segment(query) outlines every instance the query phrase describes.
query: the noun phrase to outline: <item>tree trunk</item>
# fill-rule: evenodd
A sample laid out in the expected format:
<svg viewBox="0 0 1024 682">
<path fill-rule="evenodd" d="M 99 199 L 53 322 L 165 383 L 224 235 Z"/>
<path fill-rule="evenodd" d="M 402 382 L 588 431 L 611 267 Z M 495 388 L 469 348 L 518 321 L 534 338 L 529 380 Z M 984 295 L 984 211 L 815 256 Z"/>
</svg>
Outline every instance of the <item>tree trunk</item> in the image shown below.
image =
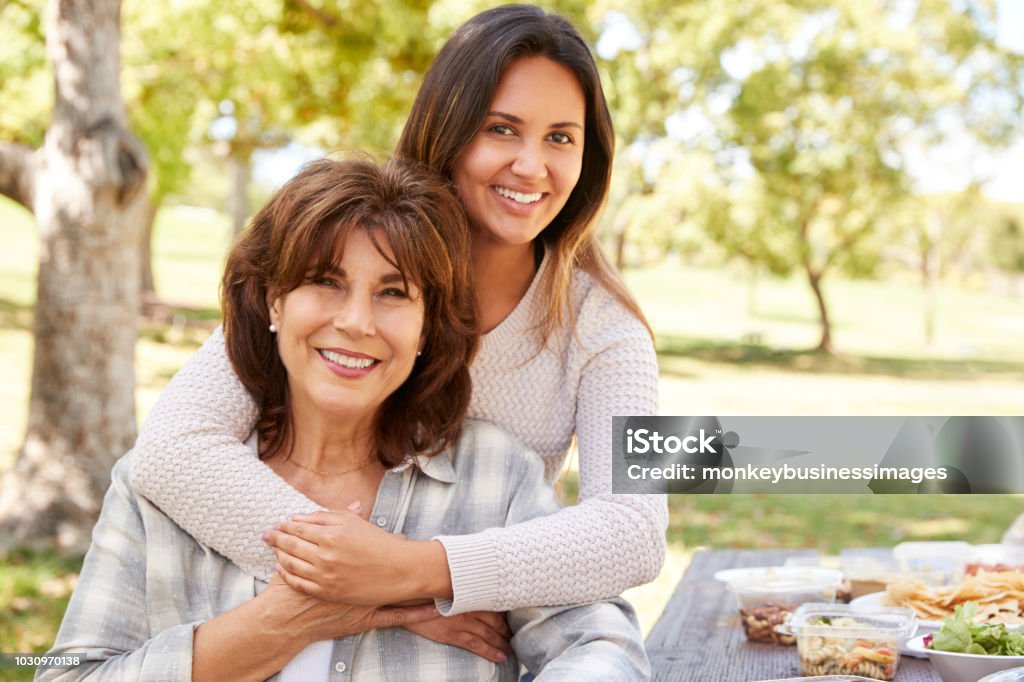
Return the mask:
<svg viewBox="0 0 1024 682">
<path fill-rule="evenodd" d="M 944 219 L 938 210 L 933 210 L 928 214 L 923 241 L 921 259 L 922 286 L 924 295 L 924 329 L 926 344 L 930 347 L 934 344 L 936 332 L 936 320 L 938 304 L 939 287 L 942 265 L 940 245 L 946 232 Z"/>
<path fill-rule="evenodd" d="M 824 352 L 830 354 L 834 353 L 831 334 L 831 325 L 827 307 L 821 285 L 822 273 L 807 269 L 808 280 L 816 299 L 818 307 L 819 313 L 821 335 L 819 343 L 815 350 L 820 352 Z"/>
<path fill-rule="evenodd" d="M 139 260 L 140 264 L 140 287 L 141 301 L 152 300 L 156 298 L 155 285 L 152 264 L 152 237 L 156 214 L 159 208 L 159 203 L 149 199 L 145 204 L 143 215 L 141 221 Z"/>
<path fill-rule="evenodd" d="M 922 285 L 924 300 L 923 320 L 926 345 L 930 347 L 934 345 L 936 332 L 936 319 L 938 304 L 938 263 L 939 255 L 937 246 L 931 246 L 923 252 L 921 265 Z"/>
<path fill-rule="evenodd" d="M 826 267 L 814 264 L 812 260 L 812 253 L 810 237 L 811 220 L 810 214 L 799 223 L 799 233 L 801 257 L 801 262 L 818 305 L 821 336 L 815 351 L 834 354 L 834 348 L 832 344 L 831 327 L 827 306 L 822 289 L 821 283 Z"/>
<path fill-rule="evenodd" d="M 615 268 L 620 272 L 624 270 L 625 266 L 625 250 L 627 242 L 627 238 L 628 224 L 623 224 L 620 230 L 616 232 L 614 249 L 615 255 L 614 260 Z"/>
<path fill-rule="evenodd" d="M 228 202 L 228 210 L 232 225 L 233 236 L 237 237 L 245 227 L 249 214 L 248 189 L 251 173 L 251 153 L 244 149 L 240 149 L 238 145 L 233 145 L 231 154 L 229 158 L 231 181 L 230 195 Z"/>
<path fill-rule="evenodd" d="M 0 483 L 0 542 L 6 547 L 16 544 L 84 549 L 108 484 L 111 464 L 131 446 L 135 437 L 134 360 L 136 310 L 139 293 L 139 260 L 138 231 L 145 199 L 146 160 L 140 144 L 128 133 L 119 82 L 120 0 L 51 0 L 46 17 L 47 52 L 54 69 L 55 95 L 53 117 L 31 175 L 30 206 L 38 224 L 41 241 L 34 337 L 35 347 L 27 435 L 14 467 Z"/>
<path fill-rule="evenodd" d="M 752 259 L 748 259 L 749 268 L 747 282 L 747 316 L 753 320 L 757 315 L 757 290 L 759 269 L 757 263 Z"/>
</svg>

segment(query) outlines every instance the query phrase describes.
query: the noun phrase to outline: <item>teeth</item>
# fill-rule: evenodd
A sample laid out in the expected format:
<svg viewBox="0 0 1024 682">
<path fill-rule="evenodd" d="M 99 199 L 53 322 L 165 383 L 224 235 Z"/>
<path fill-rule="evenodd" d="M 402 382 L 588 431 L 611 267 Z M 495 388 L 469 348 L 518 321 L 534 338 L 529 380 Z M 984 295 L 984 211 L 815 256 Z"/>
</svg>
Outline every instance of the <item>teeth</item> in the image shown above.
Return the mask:
<svg viewBox="0 0 1024 682">
<path fill-rule="evenodd" d="M 533 203 L 539 200 L 543 196 L 540 192 L 528 194 L 521 193 L 499 186 L 496 189 L 497 193 L 504 197 L 512 199 L 518 203 L 527 204 Z"/>
<path fill-rule="evenodd" d="M 322 356 L 328 360 L 341 366 L 354 369 L 361 369 L 366 368 L 374 363 L 374 359 L 364 358 L 354 358 L 324 349 L 318 350 Z"/>
</svg>

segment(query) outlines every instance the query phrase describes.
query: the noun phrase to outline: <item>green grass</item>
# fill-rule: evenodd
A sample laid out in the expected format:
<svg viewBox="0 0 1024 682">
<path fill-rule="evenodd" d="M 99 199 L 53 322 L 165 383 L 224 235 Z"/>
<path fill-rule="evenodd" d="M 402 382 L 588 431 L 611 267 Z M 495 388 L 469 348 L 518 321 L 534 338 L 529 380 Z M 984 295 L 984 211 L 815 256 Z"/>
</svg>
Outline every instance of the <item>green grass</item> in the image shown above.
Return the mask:
<svg viewBox="0 0 1024 682">
<path fill-rule="evenodd" d="M 215 311 L 219 309 L 218 290 L 225 255 L 231 240 L 230 224 L 224 215 L 208 209 L 175 206 L 161 209 L 154 226 L 153 247 L 156 257 L 154 261 L 154 278 L 157 291 L 167 301 Z"/>
<path fill-rule="evenodd" d="M 934 496 L 894 495 L 745 495 L 724 496 L 700 495 L 679 495 L 672 498 L 669 540 L 687 547 L 812 548 L 826 554 L 834 554 L 847 547 L 871 547 L 888 546 L 907 541 L 967 540 L 975 544 L 997 543 L 1009 523 L 1024 510 L 1024 497 L 1018 495 Z"/>
<path fill-rule="evenodd" d="M 939 290 L 935 340 L 929 346 L 924 333 L 924 296 L 919 285 L 910 277 L 894 277 L 884 281 L 865 280 L 849 281 L 834 276 L 823 281 L 833 325 L 833 340 L 840 353 L 854 357 L 877 357 L 913 361 L 1016 363 L 1018 372 L 1024 365 L 1022 298 L 946 285 Z M 742 269 L 698 270 L 667 263 L 656 267 L 627 273 L 627 279 L 660 337 L 671 347 L 675 339 L 694 340 L 721 346 L 738 345 L 749 334 L 760 334 L 762 347 L 784 353 L 815 347 L 819 338 L 818 315 L 815 301 L 804 279 L 798 276 L 783 279 L 761 276 L 755 285 L 754 304 L 750 305 L 749 275 Z"/>
<path fill-rule="evenodd" d="M 4 198 L 0 198 L 0 235 L 4 246 L 0 251 L 0 317 L 5 329 L 10 321 L 9 316 L 19 307 L 31 305 L 35 297 L 36 276 L 38 260 L 39 242 L 34 220 L 29 212 L 20 206 Z"/>
<path fill-rule="evenodd" d="M 74 557 L 61 557 L 51 553 L 17 552 L 10 556 L 2 563 L 3 569 L 0 573 L 0 651 L 12 653 L 45 652 L 52 644 L 71 593 L 77 581 L 80 560 Z M 32 680 L 32 670 L 0 670 L 0 681 L 13 680 Z"/>
<path fill-rule="evenodd" d="M 785 279 L 761 277 L 756 285 L 752 305 L 747 273 L 740 269 L 707 270 L 667 264 L 626 274 L 627 282 L 639 299 L 656 332 L 662 378 L 662 412 L 666 414 L 770 415 L 779 414 L 889 415 L 1024 414 L 1024 392 L 1019 388 L 1024 376 L 1024 318 L 1020 313 L 1024 301 L 1007 295 L 946 285 L 939 294 L 934 342 L 927 344 L 923 328 L 924 296 L 911 278 L 876 281 L 825 280 L 825 288 L 833 320 L 833 338 L 840 355 L 830 356 L 807 352 L 819 342 L 819 328 L 815 302 L 805 282 L 797 276 Z"/>
<path fill-rule="evenodd" d="M 1024 414 L 1024 319 L 1019 298 L 949 285 L 940 293 L 935 342 L 926 345 L 922 329 L 923 296 L 912 278 L 851 282 L 832 277 L 824 283 L 835 321 L 834 340 L 842 356 L 830 357 L 807 352 L 819 339 L 814 301 L 802 279 L 759 278 L 752 308 L 746 275 L 742 269 L 696 269 L 670 264 L 627 274 L 627 280 L 657 330 L 663 414 L 770 415 L 843 414 L 868 415 Z M 965 539 L 974 542 L 995 542 L 1024 505 L 1021 496 L 856 496 L 779 495 L 677 496 L 670 499 L 669 553 L 665 568 L 655 583 L 627 592 L 649 630 L 697 547 L 769 547 L 814 548 L 829 554 L 845 547 L 885 546 L 908 540 Z M 174 307 L 170 322 L 141 328 L 136 368 L 138 416 L 143 419 L 162 387 L 199 344 L 216 315 L 218 280 L 229 238 L 227 220 L 213 212 L 176 207 L 160 212 L 154 241 L 157 288 Z M 24 432 L 32 347 L 31 324 L 38 247 L 35 227 L 26 211 L 0 199 L 0 339 L 0 398 L 6 407 L 0 426 L 0 472 L 10 465 Z M 31 553 L 0 561 L 0 651 L 41 651 L 52 641 L 67 599 L 64 576 L 76 572 L 78 561 Z M 567 499 L 572 499 L 576 481 L 572 472 L 565 479 Z M 31 675 L 0 671 L 0 679 L 31 679 Z"/>
</svg>

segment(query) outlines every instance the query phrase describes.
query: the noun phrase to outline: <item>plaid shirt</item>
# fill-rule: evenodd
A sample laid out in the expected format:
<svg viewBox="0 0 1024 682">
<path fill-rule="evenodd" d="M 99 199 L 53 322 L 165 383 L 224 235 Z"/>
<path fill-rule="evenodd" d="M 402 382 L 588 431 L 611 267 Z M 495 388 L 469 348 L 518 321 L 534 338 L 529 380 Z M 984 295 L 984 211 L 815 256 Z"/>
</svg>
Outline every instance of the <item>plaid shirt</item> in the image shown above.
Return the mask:
<svg viewBox="0 0 1024 682">
<path fill-rule="evenodd" d="M 204 621 L 244 603 L 266 586 L 198 542 L 145 499 L 135 494 L 128 485 L 130 453 L 115 465 L 109 490 L 78 582 L 51 654 L 85 653 L 90 661 L 72 670 L 39 670 L 36 680 L 77 679 L 90 675 L 113 680 L 187 680 L 191 678 L 193 629 Z M 497 665 L 462 649 L 433 642 L 400 628 L 379 629 L 334 641 L 329 674 L 331 682 L 354 680 L 519 680 L 519 662 L 538 675 L 538 680 L 648 680 L 649 665 L 632 608 L 620 599 L 575 606 L 518 609 L 507 613 L 516 657 Z M 542 461 L 502 431 L 482 422 L 468 421 L 457 447 L 433 458 L 417 458 L 384 474 L 370 520 L 390 532 L 403 532 L 410 540 L 466 534 L 525 521 L 557 511 L 559 504 L 545 479 Z"/>
</svg>

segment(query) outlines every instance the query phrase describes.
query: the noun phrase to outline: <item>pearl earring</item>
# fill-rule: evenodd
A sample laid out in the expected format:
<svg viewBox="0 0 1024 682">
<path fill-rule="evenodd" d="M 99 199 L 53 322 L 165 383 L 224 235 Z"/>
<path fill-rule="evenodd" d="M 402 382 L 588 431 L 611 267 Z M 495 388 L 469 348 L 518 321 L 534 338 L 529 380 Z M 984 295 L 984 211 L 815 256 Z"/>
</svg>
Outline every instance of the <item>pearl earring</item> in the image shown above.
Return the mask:
<svg viewBox="0 0 1024 682">
<path fill-rule="evenodd" d="M 417 351 L 416 355 L 418 356 L 416 357 L 422 356 L 422 351 Z"/>
<path fill-rule="evenodd" d="M 272 334 L 277 332 L 278 331 L 278 327 L 275 323 L 271 323 L 269 326 L 269 330 Z"/>
</svg>

